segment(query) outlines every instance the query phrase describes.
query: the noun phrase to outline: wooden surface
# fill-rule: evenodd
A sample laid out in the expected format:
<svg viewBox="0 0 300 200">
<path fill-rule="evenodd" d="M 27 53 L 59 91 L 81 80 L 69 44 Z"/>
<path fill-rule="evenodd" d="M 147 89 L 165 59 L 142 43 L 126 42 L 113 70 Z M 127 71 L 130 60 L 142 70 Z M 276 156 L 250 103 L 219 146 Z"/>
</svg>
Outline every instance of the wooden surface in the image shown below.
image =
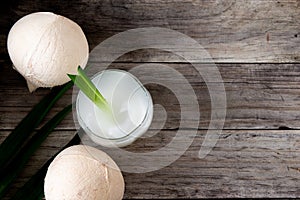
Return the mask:
<svg viewBox="0 0 300 200">
<path fill-rule="evenodd" d="M 157 171 L 143 174 L 124 173 L 126 185 L 125 199 L 136 198 L 174 198 L 235 197 L 300 197 L 300 52 L 300 2 L 295 0 L 273 1 L 235 1 L 231 0 L 227 1 L 152 1 L 148 0 L 134 1 L 115 1 L 77 0 L 67 1 L 15 0 L 1 2 L 0 11 L 0 137 L 2 141 L 26 114 L 49 90 L 40 89 L 30 95 L 22 77 L 12 69 L 6 48 L 6 40 L 9 29 L 17 19 L 29 13 L 37 11 L 51 11 L 68 17 L 80 24 L 86 34 L 91 49 L 107 38 L 115 34 L 132 28 L 158 26 L 177 30 L 195 39 L 209 51 L 217 65 L 224 81 L 227 98 L 227 116 L 222 134 L 214 150 L 204 159 L 197 158 L 197 154 L 205 135 L 210 117 L 210 97 L 204 81 L 190 65 L 177 56 L 161 51 L 151 49 L 139 50 L 122 56 L 110 67 L 127 70 L 142 63 L 159 63 L 166 64 L 182 73 L 192 85 L 197 95 L 201 112 L 201 119 L 196 138 L 190 147 L 181 158 L 169 166 Z M 128 148 L 132 151 L 152 150 L 169 143 L 179 124 L 180 112 L 177 101 L 169 90 L 156 85 L 147 86 L 153 97 L 154 102 L 162 104 L 168 112 L 167 122 L 163 129 L 153 137 L 139 140 Z M 10 191 L 11 194 L 26 181 L 43 163 L 71 138 L 75 131 L 73 120 L 71 114 L 59 126 L 32 158 Z M 71 90 L 55 106 L 48 119 L 59 110 L 72 101 Z M 155 115 L 152 126 L 153 128 L 163 120 Z M 198 127 L 187 126 L 186 132 Z"/>
</svg>

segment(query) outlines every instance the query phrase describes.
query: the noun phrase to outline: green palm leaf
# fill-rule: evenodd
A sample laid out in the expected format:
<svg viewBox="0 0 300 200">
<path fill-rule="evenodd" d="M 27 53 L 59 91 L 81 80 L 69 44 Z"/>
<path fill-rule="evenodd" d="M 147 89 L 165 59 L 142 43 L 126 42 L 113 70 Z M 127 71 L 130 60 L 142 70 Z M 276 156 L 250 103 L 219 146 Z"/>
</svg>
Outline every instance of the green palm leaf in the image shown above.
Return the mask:
<svg viewBox="0 0 300 200">
<path fill-rule="evenodd" d="M 39 130 L 20 150 L 6 168 L 0 172 L 0 197 L 2 197 L 5 193 L 12 182 L 22 170 L 32 154 L 38 149 L 41 144 L 54 129 L 65 117 L 72 109 L 72 104 L 71 104 L 58 113 Z"/>
<path fill-rule="evenodd" d="M 42 199 L 44 195 L 44 179 L 46 175 L 48 167 L 53 160 L 57 155 L 58 153 L 53 156 L 38 170 L 36 174 L 35 174 L 25 183 L 23 187 L 19 189 L 11 199 L 12 200 L 23 200 L 25 196 L 27 200 L 33 200 Z M 62 148 L 63 149 L 64 149 L 70 146 L 75 145 L 80 143 L 80 138 L 78 134 L 75 134 L 75 135 L 69 143 Z"/>
<path fill-rule="evenodd" d="M 109 108 L 106 100 L 105 99 L 96 87 L 85 73 L 81 67 L 79 65 L 78 68 L 78 75 L 74 75 L 68 74 L 69 77 L 72 81 L 88 98 L 97 106 L 102 110 L 109 110 Z"/>
<path fill-rule="evenodd" d="M 36 105 L 18 125 L 9 135 L 3 142 L 0 146 L 0 172 L 2 172 L 5 167 L 14 159 L 14 155 L 19 151 L 20 147 L 34 130 L 42 121 L 53 106 L 64 93 L 74 85 L 70 82 L 59 88 L 55 88 Z"/>
</svg>

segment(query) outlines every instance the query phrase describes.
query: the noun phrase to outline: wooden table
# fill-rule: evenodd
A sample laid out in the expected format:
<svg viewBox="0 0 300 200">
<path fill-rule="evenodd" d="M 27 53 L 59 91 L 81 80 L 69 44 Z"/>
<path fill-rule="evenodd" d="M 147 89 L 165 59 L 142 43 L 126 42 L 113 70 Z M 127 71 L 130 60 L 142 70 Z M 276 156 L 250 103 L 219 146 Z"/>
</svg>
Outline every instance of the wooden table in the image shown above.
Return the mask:
<svg viewBox="0 0 300 200">
<path fill-rule="evenodd" d="M 201 113 L 201 120 L 197 135 L 193 143 L 183 156 L 171 165 L 160 170 L 143 174 L 124 173 L 126 185 L 125 198 L 174 198 L 235 197 L 300 197 L 300 33 L 300 2 L 296 0 L 263 1 L 251 0 L 242 1 L 188 0 L 158 1 L 142 0 L 138 1 L 76 0 L 68 1 L 48 0 L 44 1 L 34 0 L 1 1 L 0 13 L 0 125 L 1 139 L 2 141 L 26 114 L 49 90 L 39 89 L 31 95 L 28 91 L 24 79 L 12 69 L 6 47 L 6 40 L 9 29 L 18 19 L 27 14 L 38 11 L 51 11 L 65 16 L 77 22 L 85 32 L 91 49 L 107 38 L 117 33 L 133 28 L 158 26 L 177 30 L 197 40 L 212 56 L 223 78 L 227 96 L 227 116 L 223 131 L 217 144 L 209 155 L 203 159 L 199 159 L 196 155 L 205 136 L 210 117 L 210 97 L 204 82 L 200 76 L 195 76 L 190 64 L 173 54 L 151 49 L 139 50 L 121 56 L 111 67 L 129 69 L 142 63 L 163 63 L 183 73 L 191 83 L 198 97 Z M 176 100 L 169 91 L 157 86 L 148 86 L 155 103 L 162 103 L 168 112 L 168 122 L 159 133 L 151 138 L 137 141 L 131 149 L 138 151 L 144 148 L 153 149 L 164 145 L 170 141 L 179 124 L 179 113 Z M 75 132 L 72 116 L 70 114 L 48 138 L 32 158 L 10 191 L 12 193 L 19 187 L 52 155 L 70 139 Z M 71 90 L 56 105 L 47 118 L 48 119 L 71 101 Z M 159 122 L 155 118 L 153 123 Z"/>
</svg>

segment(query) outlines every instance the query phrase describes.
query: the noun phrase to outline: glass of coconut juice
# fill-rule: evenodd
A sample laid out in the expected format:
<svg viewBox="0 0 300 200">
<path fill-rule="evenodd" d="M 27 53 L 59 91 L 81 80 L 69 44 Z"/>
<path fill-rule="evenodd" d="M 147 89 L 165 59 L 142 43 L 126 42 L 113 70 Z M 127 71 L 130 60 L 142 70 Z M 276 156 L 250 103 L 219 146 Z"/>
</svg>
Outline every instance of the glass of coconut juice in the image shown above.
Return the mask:
<svg viewBox="0 0 300 200">
<path fill-rule="evenodd" d="M 76 102 L 76 111 L 79 124 L 91 139 L 97 144 L 108 147 L 122 147 L 130 144 L 145 133 L 149 127 L 151 123 L 153 115 L 153 104 L 150 94 L 138 79 L 128 72 L 120 70 L 105 70 L 99 73 L 98 73 L 90 79 L 105 99 L 108 105 L 109 110 L 100 109 L 81 91 L 79 91 Z"/>
</svg>

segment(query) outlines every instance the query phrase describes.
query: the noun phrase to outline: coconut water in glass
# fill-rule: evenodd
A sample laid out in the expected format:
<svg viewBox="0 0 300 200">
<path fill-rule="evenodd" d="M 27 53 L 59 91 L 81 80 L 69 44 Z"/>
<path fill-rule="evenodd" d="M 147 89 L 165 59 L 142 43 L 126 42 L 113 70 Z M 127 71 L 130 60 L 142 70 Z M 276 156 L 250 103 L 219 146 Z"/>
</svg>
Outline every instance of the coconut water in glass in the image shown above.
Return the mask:
<svg viewBox="0 0 300 200">
<path fill-rule="evenodd" d="M 121 147 L 129 145 L 144 134 L 148 129 L 151 123 L 153 115 L 153 105 L 151 95 L 138 79 L 128 72 L 120 70 L 105 70 L 93 76 L 91 80 L 106 100 L 110 109 L 110 112 L 108 112 L 101 110 L 81 91 L 79 91 L 76 102 L 76 109 L 78 121 L 80 125 L 90 138 L 97 144 L 108 147 Z"/>
</svg>

